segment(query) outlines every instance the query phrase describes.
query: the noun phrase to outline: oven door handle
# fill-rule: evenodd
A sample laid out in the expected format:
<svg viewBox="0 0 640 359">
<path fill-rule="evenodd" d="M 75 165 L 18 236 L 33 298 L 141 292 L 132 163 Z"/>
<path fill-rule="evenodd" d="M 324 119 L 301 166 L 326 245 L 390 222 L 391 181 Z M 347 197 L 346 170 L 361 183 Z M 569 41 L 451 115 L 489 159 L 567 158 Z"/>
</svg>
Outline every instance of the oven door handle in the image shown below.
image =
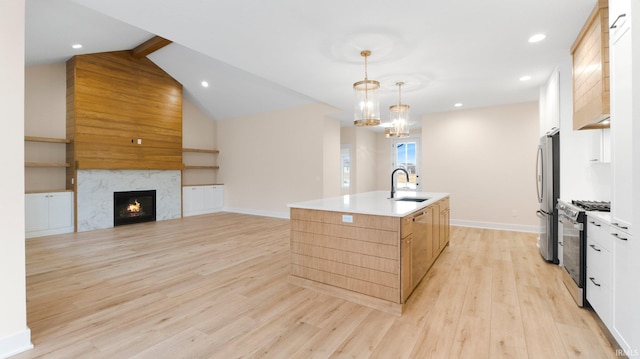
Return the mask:
<svg viewBox="0 0 640 359">
<path fill-rule="evenodd" d="M 568 225 L 573 227 L 573 228 L 578 230 L 581 231 L 583 230 L 583 224 L 579 222 L 576 222 L 566 216 L 562 214 L 560 214 L 559 217 L 559 222 L 560 222 L 564 225 Z"/>
</svg>

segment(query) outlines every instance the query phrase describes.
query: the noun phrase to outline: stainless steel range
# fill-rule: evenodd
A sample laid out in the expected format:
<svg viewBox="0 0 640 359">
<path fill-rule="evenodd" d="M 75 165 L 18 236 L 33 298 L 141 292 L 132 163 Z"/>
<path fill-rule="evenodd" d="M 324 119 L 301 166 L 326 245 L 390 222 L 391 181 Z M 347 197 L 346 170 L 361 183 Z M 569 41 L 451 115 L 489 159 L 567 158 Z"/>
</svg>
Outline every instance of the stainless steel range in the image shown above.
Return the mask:
<svg viewBox="0 0 640 359">
<path fill-rule="evenodd" d="M 608 212 L 610 209 L 610 202 L 582 201 L 573 201 L 570 203 L 559 200 L 557 206 L 558 212 L 559 232 L 560 236 L 559 240 L 563 246 L 562 255 L 564 268 L 563 275 L 563 282 L 580 308 L 584 306 L 586 295 L 585 289 L 586 273 L 586 211 L 604 211 Z"/>
</svg>

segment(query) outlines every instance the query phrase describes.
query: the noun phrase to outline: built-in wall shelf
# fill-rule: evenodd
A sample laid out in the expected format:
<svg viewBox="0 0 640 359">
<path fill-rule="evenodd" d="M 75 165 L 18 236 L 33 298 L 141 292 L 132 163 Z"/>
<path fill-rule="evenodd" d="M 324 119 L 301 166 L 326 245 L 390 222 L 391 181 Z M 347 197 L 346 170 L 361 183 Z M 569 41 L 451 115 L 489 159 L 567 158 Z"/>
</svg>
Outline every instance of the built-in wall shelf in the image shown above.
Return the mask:
<svg viewBox="0 0 640 359">
<path fill-rule="evenodd" d="M 190 187 L 207 186 L 224 186 L 224 184 L 222 183 L 203 183 L 201 184 L 193 185 L 183 184 L 182 187 Z"/>
<path fill-rule="evenodd" d="M 40 142 L 59 143 L 63 143 L 67 144 L 71 143 L 71 139 L 61 138 L 55 138 L 43 137 L 29 136 L 25 136 L 24 140 L 26 141 L 33 142 Z"/>
<path fill-rule="evenodd" d="M 206 153 L 210 153 L 215 154 L 219 153 L 219 150 L 209 149 L 205 149 L 187 148 L 183 148 L 182 151 L 185 152 L 189 152 Z"/>
<path fill-rule="evenodd" d="M 25 162 L 25 167 L 70 167 L 70 163 L 58 162 Z"/>
<path fill-rule="evenodd" d="M 53 193 L 57 193 L 70 191 L 66 183 L 66 170 L 72 167 L 72 164 L 68 162 L 65 155 L 69 145 L 73 142 L 71 139 L 64 138 L 33 136 L 24 136 L 25 146 L 25 194 Z"/>
<path fill-rule="evenodd" d="M 48 193 L 52 193 L 69 192 L 73 192 L 73 190 L 67 189 L 61 189 L 59 190 L 29 190 L 25 191 L 25 194 L 31 194 Z"/>
<path fill-rule="evenodd" d="M 208 166 L 190 165 L 186 165 L 185 164 L 184 169 L 219 169 L 219 166 Z"/>
<path fill-rule="evenodd" d="M 193 148 L 182 148 L 183 160 L 182 183 L 183 187 L 188 186 L 214 185 L 210 182 L 217 182 L 216 170 L 220 169 L 217 163 L 217 156 L 220 151 L 215 149 Z"/>
</svg>

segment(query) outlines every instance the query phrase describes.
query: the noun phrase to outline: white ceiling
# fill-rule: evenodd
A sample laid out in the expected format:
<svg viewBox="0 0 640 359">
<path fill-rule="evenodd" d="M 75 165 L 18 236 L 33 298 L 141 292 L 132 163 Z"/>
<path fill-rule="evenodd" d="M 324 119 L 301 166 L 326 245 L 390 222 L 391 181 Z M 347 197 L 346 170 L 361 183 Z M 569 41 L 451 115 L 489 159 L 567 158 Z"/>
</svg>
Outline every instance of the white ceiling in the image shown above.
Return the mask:
<svg viewBox="0 0 640 359">
<path fill-rule="evenodd" d="M 75 54 L 131 49 L 156 34 L 175 42 L 148 57 L 183 84 L 187 94 L 215 119 L 225 119 L 302 105 L 319 101 L 335 107 L 336 115 L 346 126 L 352 123 L 353 92 L 351 84 L 364 78 L 364 64 L 359 52 L 365 48 L 373 51 L 368 61 L 369 78 L 382 82 L 381 109 L 383 121 L 388 120 L 387 107 L 397 103 L 396 81 L 404 81 L 403 102 L 411 106 L 412 120 L 417 123 L 423 114 L 455 110 L 453 104 L 461 101 L 465 109 L 537 100 L 539 89 L 559 62 L 567 58 L 572 43 L 594 5 L 596 0 L 397 0 L 329 0 L 319 1 L 279 0 L 262 1 L 258 0 L 27 0 L 26 49 L 26 66 L 65 61 Z M 526 39 L 540 31 L 548 36 L 542 43 L 530 44 Z M 71 48 L 75 42 L 85 46 L 78 51 Z M 518 81 L 524 74 L 533 78 L 526 82 Z M 200 86 L 202 80 L 209 81 L 210 88 Z"/>
</svg>

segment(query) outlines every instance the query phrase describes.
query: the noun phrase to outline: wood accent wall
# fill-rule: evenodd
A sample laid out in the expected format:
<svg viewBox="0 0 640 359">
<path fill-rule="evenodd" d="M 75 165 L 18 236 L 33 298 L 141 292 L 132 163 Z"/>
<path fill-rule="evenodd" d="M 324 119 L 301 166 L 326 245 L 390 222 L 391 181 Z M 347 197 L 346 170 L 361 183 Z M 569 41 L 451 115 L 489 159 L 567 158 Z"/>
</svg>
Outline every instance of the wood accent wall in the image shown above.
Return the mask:
<svg viewBox="0 0 640 359">
<path fill-rule="evenodd" d="M 76 56 L 67 61 L 67 138 L 73 141 L 68 147 L 67 160 L 72 165 L 67 174 L 67 187 L 73 188 L 70 182 L 77 169 L 93 169 L 182 170 L 182 85 L 146 58 L 133 59 L 129 50 Z M 143 142 L 138 144 L 138 138 Z"/>
</svg>

